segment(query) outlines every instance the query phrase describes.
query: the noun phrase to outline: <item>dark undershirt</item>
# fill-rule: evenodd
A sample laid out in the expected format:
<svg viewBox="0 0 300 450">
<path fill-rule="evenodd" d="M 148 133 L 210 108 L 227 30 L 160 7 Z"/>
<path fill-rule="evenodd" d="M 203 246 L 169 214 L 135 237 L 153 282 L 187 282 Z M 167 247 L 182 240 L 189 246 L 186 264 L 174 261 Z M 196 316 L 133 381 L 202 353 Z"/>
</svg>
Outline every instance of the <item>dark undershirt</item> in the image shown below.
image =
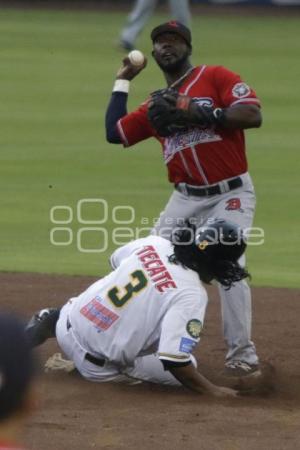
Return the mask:
<svg viewBox="0 0 300 450">
<path fill-rule="evenodd" d="M 109 143 L 113 143 L 118 144 L 122 143 L 117 127 L 117 122 L 123 117 L 127 114 L 127 104 L 128 94 L 123 92 L 113 92 L 107 109 L 105 118 L 106 134 L 106 138 Z"/>
<path fill-rule="evenodd" d="M 161 359 L 161 361 L 164 367 L 164 370 L 169 370 L 173 368 L 184 367 L 191 364 L 191 361 L 185 362 L 178 362 L 166 360 Z"/>
</svg>

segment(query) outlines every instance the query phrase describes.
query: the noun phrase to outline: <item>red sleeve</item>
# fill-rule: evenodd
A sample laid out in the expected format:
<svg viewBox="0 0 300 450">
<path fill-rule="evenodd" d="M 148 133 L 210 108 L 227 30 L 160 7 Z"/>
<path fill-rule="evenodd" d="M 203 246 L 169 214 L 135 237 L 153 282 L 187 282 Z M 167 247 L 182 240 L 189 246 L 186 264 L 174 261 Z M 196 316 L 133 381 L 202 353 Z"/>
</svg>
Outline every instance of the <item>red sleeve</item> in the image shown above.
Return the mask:
<svg viewBox="0 0 300 450">
<path fill-rule="evenodd" d="M 117 124 L 118 131 L 121 138 L 124 146 L 127 147 L 131 146 L 139 142 L 155 135 L 155 133 L 150 124 L 148 120 L 147 113 L 148 106 L 146 101 L 135 111 L 128 114 L 119 120 Z"/>
<path fill-rule="evenodd" d="M 239 75 L 229 70 L 222 66 L 216 66 L 215 71 L 214 77 L 216 88 L 217 88 L 220 100 L 224 107 L 231 106 L 237 104 L 255 104 L 260 107 L 260 102 L 256 95 L 255 91 L 241 79 Z"/>
</svg>

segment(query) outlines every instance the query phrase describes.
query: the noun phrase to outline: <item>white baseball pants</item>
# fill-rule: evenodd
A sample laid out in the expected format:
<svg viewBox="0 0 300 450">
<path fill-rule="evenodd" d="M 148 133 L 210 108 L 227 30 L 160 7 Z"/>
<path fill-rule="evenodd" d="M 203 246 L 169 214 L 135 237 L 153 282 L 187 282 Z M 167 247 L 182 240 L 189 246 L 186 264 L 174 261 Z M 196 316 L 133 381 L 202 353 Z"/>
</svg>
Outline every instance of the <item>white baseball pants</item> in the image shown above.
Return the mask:
<svg viewBox="0 0 300 450">
<path fill-rule="evenodd" d="M 120 367 L 108 361 L 107 360 L 102 368 L 85 359 L 86 351 L 78 341 L 72 329 L 67 327 L 68 313 L 70 306 L 69 302 L 62 308 L 56 328 L 56 335 L 58 343 L 61 349 L 68 358 L 74 362 L 76 368 L 85 379 L 96 382 L 113 382 L 131 384 L 136 384 L 139 380 L 166 385 L 177 386 L 182 384 L 173 377 L 169 371 L 165 371 L 161 362 L 157 356 L 153 354 L 136 358 L 132 367 Z M 196 361 L 193 356 L 192 360 L 195 367 L 197 367 Z M 99 346 L 101 349 L 101 335 L 99 335 Z"/>
</svg>

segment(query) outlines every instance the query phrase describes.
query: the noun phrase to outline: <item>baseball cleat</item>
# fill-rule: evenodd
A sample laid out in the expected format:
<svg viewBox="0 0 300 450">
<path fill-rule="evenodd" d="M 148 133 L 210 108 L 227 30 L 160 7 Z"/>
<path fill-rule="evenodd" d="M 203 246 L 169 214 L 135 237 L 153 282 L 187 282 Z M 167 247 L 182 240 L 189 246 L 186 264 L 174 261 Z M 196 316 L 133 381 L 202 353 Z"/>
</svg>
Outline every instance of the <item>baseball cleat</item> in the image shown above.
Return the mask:
<svg viewBox="0 0 300 450">
<path fill-rule="evenodd" d="M 25 328 L 26 334 L 32 347 L 38 346 L 42 344 L 49 338 L 55 337 L 56 324 L 58 320 L 60 312 L 60 309 L 56 308 L 45 308 L 40 311 L 33 316 L 30 320 Z"/>
<path fill-rule="evenodd" d="M 240 361 L 233 361 L 228 363 L 227 363 L 225 367 L 224 374 L 225 376 L 236 377 L 243 377 L 247 376 L 256 377 L 261 376 L 262 373 L 260 368 L 258 364 L 254 364 L 252 365 L 246 362 Z"/>
</svg>

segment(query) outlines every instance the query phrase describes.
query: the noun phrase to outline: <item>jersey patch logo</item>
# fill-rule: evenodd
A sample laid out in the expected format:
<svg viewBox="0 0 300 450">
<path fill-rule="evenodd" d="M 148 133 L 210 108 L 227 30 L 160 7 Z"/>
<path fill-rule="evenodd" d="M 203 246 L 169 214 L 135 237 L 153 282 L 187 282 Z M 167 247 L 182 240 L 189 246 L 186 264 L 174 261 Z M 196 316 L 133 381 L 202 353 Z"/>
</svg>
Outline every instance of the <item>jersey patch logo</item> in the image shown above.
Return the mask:
<svg viewBox="0 0 300 450">
<path fill-rule="evenodd" d="M 191 353 L 195 346 L 198 343 L 191 339 L 183 337 L 184 338 L 181 338 L 180 344 L 179 351 L 186 353 Z"/>
<path fill-rule="evenodd" d="M 197 339 L 199 338 L 203 327 L 201 321 L 197 319 L 191 319 L 187 324 L 186 329 L 189 335 L 194 338 Z"/>
<path fill-rule="evenodd" d="M 98 297 L 96 297 L 88 303 L 88 304 L 81 308 L 80 313 L 84 316 L 90 321 L 94 324 L 98 331 L 104 331 L 111 327 L 115 321 L 119 318 L 119 316 L 101 304 Z"/>
<path fill-rule="evenodd" d="M 249 86 L 245 83 L 236 83 L 232 89 L 232 93 L 235 98 L 242 98 L 246 97 L 250 94 L 251 90 Z"/>
<path fill-rule="evenodd" d="M 240 212 L 244 212 L 244 211 L 241 207 L 241 202 L 240 198 L 230 198 L 226 203 L 227 205 L 225 209 L 229 211 L 231 211 L 236 210 Z"/>
</svg>

